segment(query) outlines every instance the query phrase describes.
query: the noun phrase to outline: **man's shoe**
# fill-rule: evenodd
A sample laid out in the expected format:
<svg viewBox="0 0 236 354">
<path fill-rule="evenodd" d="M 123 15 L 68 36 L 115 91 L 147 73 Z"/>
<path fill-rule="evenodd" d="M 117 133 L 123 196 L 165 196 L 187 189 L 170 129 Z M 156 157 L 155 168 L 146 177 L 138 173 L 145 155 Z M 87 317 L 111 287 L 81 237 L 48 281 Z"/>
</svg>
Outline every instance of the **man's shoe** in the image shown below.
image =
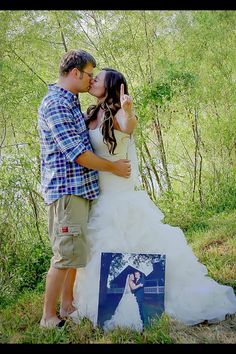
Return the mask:
<svg viewBox="0 0 236 354">
<path fill-rule="evenodd" d="M 78 310 L 75 310 L 71 312 L 65 311 L 64 309 L 60 308 L 60 317 L 64 318 L 68 318 L 72 319 L 73 322 L 77 324 L 79 324 L 81 321 Z"/>
<path fill-rule="evenodd" d="M 64 326 L 66 321 L 65 320 L 61 320 L 56 326 L 56 327 L 60 328 Z"/>
</svg>

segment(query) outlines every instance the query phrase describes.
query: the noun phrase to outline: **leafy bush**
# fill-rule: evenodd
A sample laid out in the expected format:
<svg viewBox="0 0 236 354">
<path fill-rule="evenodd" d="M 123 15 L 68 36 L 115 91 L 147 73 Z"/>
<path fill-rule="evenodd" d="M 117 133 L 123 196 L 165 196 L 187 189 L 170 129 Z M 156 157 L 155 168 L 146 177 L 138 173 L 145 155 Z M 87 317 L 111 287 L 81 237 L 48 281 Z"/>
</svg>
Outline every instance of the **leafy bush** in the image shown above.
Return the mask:
<svg viewBox="0 0 236 354">
<path fill-rule="evenodd" d="M 1 291 L 0 296 L 0 305 L 3 307 L 10 303 L 14 302 L 19 295 L 27 289 L 33 289 L 37 288 L 42 290 L 43 286 L 40 286 L 44 281 L 46 273 L 49 267 L 51 255 L 51 249 L 49 244 L 44 244 L 38 241 L 28 240 L 30 241 L 26 244 L 19 243 L 14 252 L 7 254 L 7 263 L 4 264 L 4 272 L 2 272 L 0 280 Z"/>
</svg>

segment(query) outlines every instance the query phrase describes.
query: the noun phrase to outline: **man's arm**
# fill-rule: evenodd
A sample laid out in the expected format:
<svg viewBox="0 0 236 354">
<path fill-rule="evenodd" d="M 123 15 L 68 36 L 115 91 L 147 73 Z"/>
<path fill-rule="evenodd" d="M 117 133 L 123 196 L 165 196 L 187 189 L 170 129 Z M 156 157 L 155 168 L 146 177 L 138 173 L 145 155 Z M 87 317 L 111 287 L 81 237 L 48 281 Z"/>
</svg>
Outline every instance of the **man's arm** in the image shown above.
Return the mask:
<svg viewBox="0 0 236 354">
<path fill-rule="evenodd" d="M 55 142 L 68 161 L 74 162 L 74 161 L 83 166 L 94 170 L 111 172 L 112 173 L 119 176 L 128 178 L 131 173 L 131 168 L 129 160 L 119 160 L 114 162 L 103 159 L 97 156 L 84 145 L 79 134 L 69 107 L 68 107 L 63 103 L 53 102 L 55 103 L 47 107 L 46 114 L 46 121 Z"/>
<path fill-rule="evenodd" d="M 124 177 L 128 178 L 130 176 L 131 172 L 131 166 L 129 160 L 118 160 L 114 162 L 110 161 L 107 160 L 99 157 L 91 151 L 87 150 L 79 156 L 76 160 L 77 163 L 81 165 L 90 169 L 101 171 L 105 171 L 110 172 L 118 176 Z"/>
<path fill-rule="evenodd" d="M 134 290 L 138 289 L 139 288 L 144 286 L 142 285 L 144 284 L 140 283 L 136 285 L 135 286 L 134 282 L 130 281 L 130 283 L 129 284 L 131 289 Z"/>
</svg>

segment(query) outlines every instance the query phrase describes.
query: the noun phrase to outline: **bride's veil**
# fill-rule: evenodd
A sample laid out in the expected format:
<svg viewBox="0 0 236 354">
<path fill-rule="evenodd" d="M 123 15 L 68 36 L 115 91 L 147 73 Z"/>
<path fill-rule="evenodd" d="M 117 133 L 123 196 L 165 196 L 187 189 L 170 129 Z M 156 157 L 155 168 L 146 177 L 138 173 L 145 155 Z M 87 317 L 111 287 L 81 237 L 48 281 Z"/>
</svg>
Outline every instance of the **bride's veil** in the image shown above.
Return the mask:
<svg viewBox="0 0 236 354">
<path fill-rule="evenodd" d="M 129 280 L 130 274 L 128 274 L 126 278 L 125 286 L 124 291 L 122 297 L 126 294 L 131 293 L 131 290 L 129 284 Z"/>
</svg>

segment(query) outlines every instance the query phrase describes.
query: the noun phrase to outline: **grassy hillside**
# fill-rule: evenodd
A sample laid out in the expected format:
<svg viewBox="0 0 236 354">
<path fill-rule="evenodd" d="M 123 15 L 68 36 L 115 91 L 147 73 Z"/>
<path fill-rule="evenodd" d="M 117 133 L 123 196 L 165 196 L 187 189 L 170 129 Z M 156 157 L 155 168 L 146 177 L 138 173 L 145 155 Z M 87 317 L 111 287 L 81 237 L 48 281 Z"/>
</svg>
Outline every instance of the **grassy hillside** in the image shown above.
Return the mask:
<svg viewBox="0 0 236 354">
<path fill-rule="evenodd" d="M 232 211 L 232 212 L 217 214 L 206 221 L 208 226 L 205 230 L 199 231 L 187 232 L 186 236 L 200 262 L 204 264 L 208 269 L 209 275 L 217 281 L 223 284 L 233 286 L 236 291 L 236 211 Z"/>
</svg>

